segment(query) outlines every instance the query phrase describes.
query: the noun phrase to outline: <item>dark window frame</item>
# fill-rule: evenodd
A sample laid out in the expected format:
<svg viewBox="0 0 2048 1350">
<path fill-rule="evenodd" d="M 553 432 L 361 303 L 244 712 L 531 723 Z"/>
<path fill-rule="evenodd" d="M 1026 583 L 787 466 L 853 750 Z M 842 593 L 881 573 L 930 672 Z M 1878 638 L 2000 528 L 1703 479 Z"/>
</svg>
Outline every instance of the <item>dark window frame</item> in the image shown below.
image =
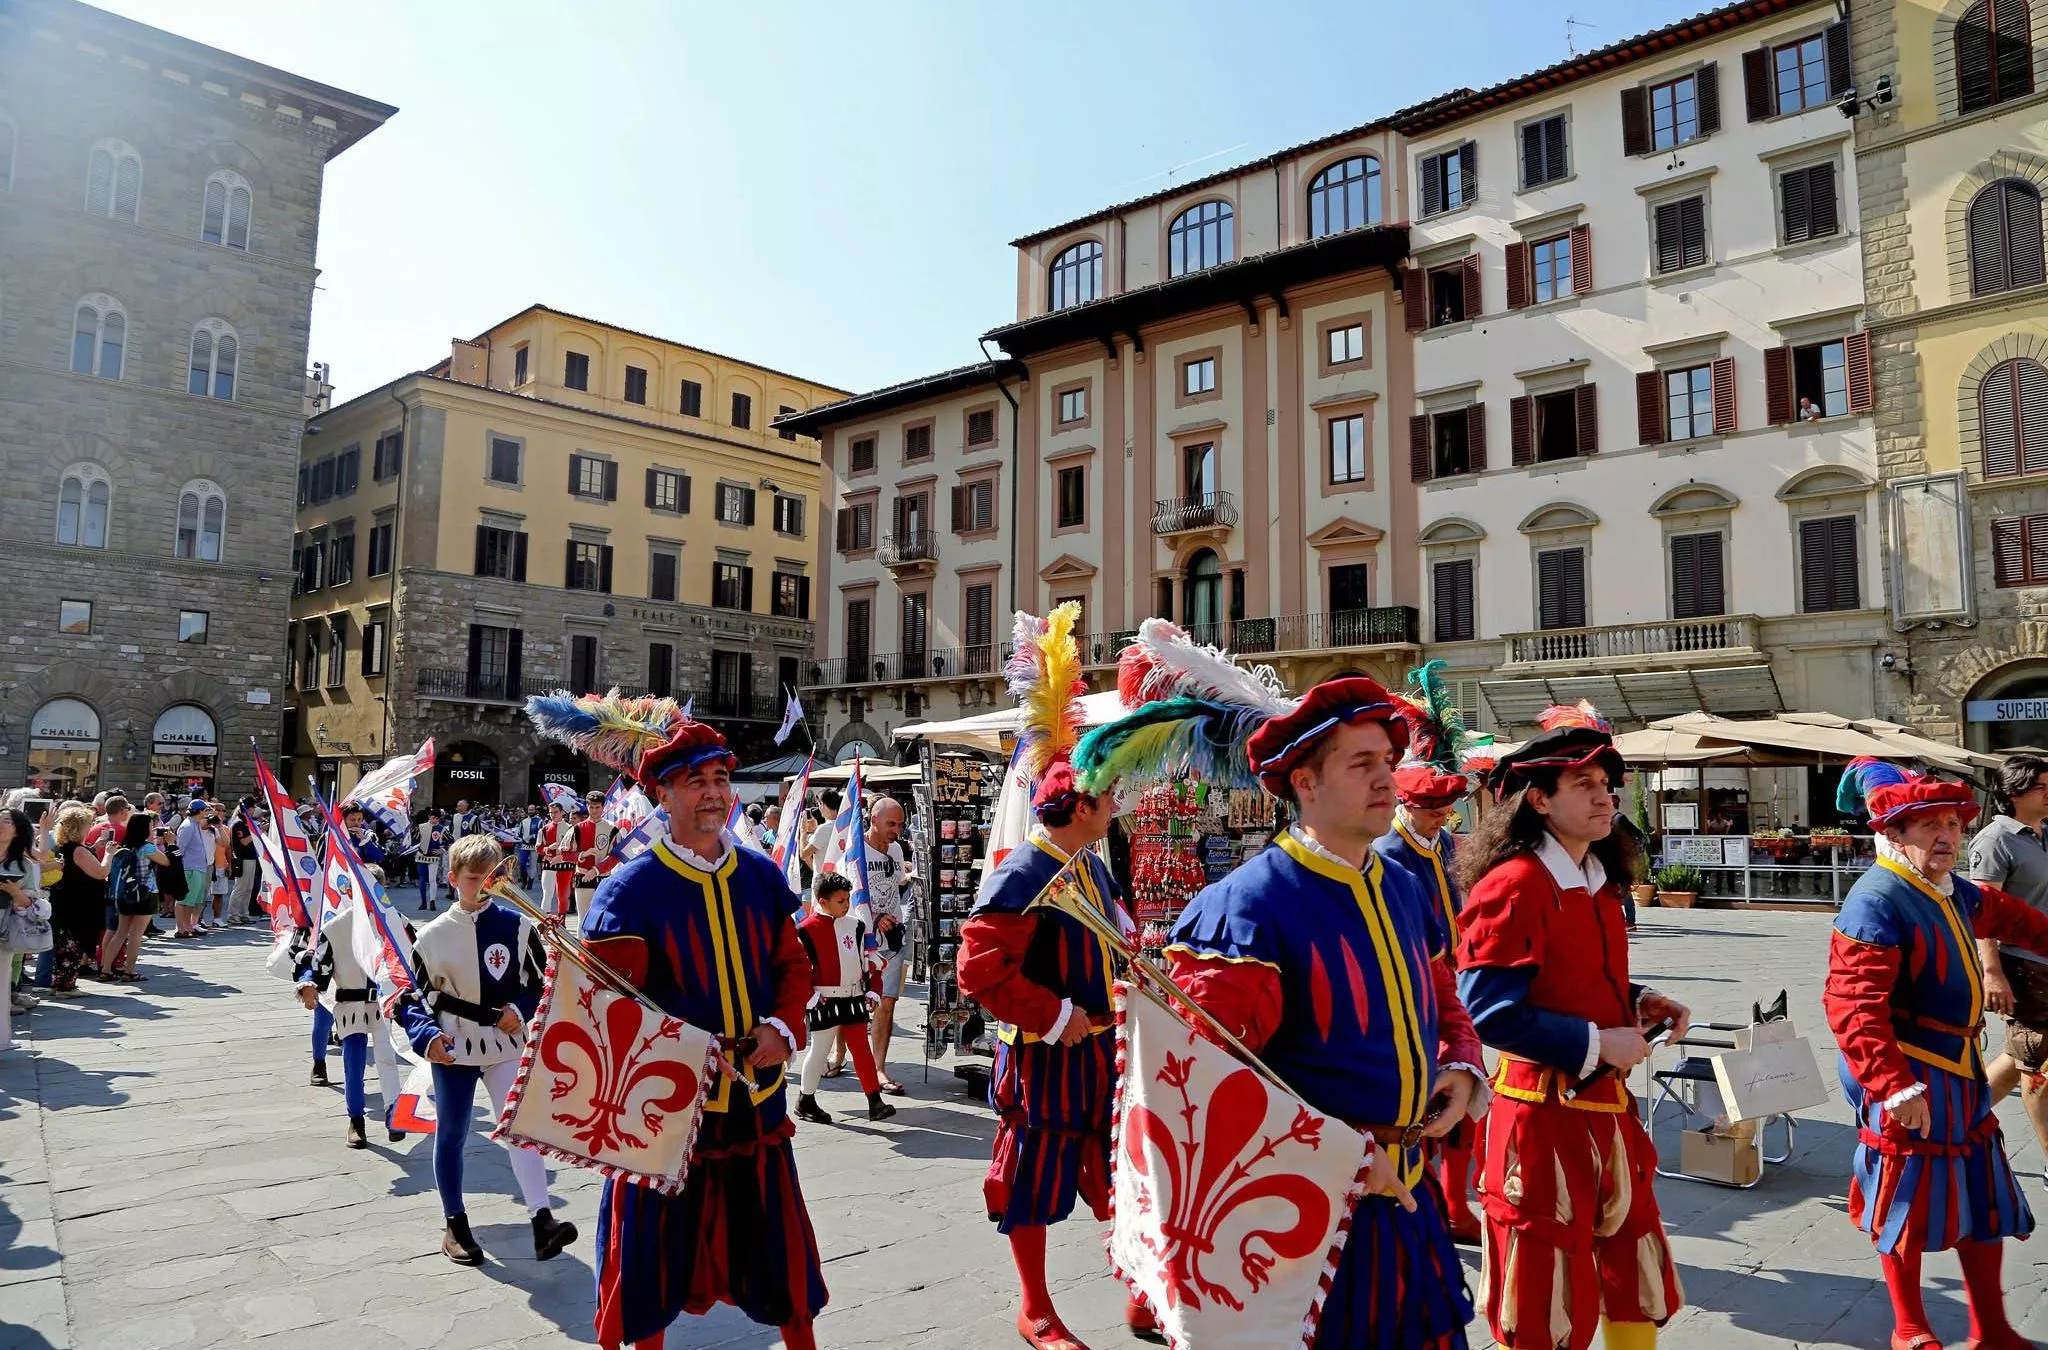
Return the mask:
<svg viewBox="0 0 2048 1350">
<path fill-rule="evenodd" d="M 1059 252 L 1048 266 L 1048 312 L 1057 311 L 1094 301 L 1102 297 L 1104 248 L 1099 240 L 1080 240 Z"/>
<path fill-rule="evenodd" d="M 589 392 L 590 358 L 588 354 L 570 351 L 564 353 L 564 369 L 563 384 L 565 388 L 582 392 Z"/>
</svg>

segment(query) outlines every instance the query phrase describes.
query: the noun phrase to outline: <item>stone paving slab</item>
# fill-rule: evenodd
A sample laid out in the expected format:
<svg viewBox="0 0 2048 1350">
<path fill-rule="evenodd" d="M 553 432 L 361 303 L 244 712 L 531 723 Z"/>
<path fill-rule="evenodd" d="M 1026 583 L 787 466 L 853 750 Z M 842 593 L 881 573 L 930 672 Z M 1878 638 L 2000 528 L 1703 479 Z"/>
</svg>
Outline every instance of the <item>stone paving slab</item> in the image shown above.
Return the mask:
<svg viewBox="0 0 2048 1350">
<path fill-rule="evenodd" d="M 199 1350 L 219 1346 L 351 1350 L 368 1344 L 441 1350 L 528 1350 L 591 1343 L 593 1176 L 555 1168 L 556 1212 L 586 1228 L 585 1239 L 551 1263 L 536 1263 L 502 1151 L 474 1132 L 466 1160 L 474 1225 L 492 1260 L 479 1271 L 456 1268 L 438 1257 L 439 1217 L 427 1140 L 346 1151 L 339 1090 L 306 1086 L 307 1020 L 284 984 L 261 971 L 262 935 L 243 931 L 191 944 L 152 943 L 144 957 L 151 982 L 52 1005 L 16 1023 L 24 1047 L 0 1057 L 0 1350 Z M 833 1296 L 819 1329 L 827 1350 L 966 1350 L 1013 1345 L 1014 1292 L 1005 1247 L 979 1210 L 993 1121 L 940 1067 L 925 1081 L 911 1007 L 893 1071 L 912 1088 L 894 1121 L 871 1125 L 850 1079 L 828 1081 L 822 1099 L 845 1123 L 799 1133 L 796 1149 Z M 1661 1341 L 1680 1350 L 1758 1346 L 1882 1347 L 1890 1322 L 1874 1256 L 1843 1215 L 1851 1127 L 1837 1088 L 1826 1105 L 1802 1117 L 1793 1159 L 1748 1193 L 1671 1179 L 1657 1185 L 1689 1300 Z M 1699 1017 L 1733 1021 L 1784 986 L 1832 1081 L 1833 1050 L 1819 1012 L 1827 924 L 1811 915 L 1649 910 L 1632 947 L 1635 976 L 1691 1003 Z M 1048 1260 L 1056 1297 L 1074 1330 L 1098 1350 L 1141 1346 L 1121 1329 L 1122 1291 L 1103 1273 L 1100 1225 L 1073 1222 L 1056 1229 Z M 2005 1263 L 2010 1302 L 2021 1328 L 2048 1341 L 2048 1254 L 2012 1243 Z M 769 1350 L 779 1337 L 724 1308 L 671 1329 L 672 1350 Z M 1953 1260 L 1933 1257 L 1928 1270 L 1936 1329 L 1960 1345 L 1967 1322 Z M 2042 1156 L 2015 1104 L 2002 1108 L 2013 1156 L 2035 1198 Z M 1669 1122 L 1657 1134 L 1667 1153 L 1677 1144 Z M 1472 1330 L 1475 1350 L 1489 1346 L 1482 1319 Z"/>
</svg>

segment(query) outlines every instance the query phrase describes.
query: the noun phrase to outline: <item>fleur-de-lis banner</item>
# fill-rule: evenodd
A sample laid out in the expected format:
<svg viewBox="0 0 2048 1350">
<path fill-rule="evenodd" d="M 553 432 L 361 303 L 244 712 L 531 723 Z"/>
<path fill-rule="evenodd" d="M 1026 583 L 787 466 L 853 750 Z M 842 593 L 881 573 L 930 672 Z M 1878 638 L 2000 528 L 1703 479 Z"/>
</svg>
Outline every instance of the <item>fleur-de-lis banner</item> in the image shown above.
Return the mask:
<svg viewBox="0 0 2048 1350">
<path fill-rule="evenodd" d="M 1270 1350 L 1312 1343 L 1327 1276 L 1334 1272 L 1362 1179 L 1366 1137 L 1274 1086 L 1147 994 L 1118 985 L 1120 1077 L 1112 1161 L 1114 1218 L 1108 1253 L 1120 1277 L 1150 1306 L 1173 1345 L 1206 1350 Z"/>
<path fill-rule="evenodd" d="M 716 1044 L 711 1034 L 604 988 L 577 963 L 552 955 L 543 996 L 528 1032 L 517 1079 L 492 1138 L 535 1149 L 552 1158 L 674 1194 L 682 1188 L 707 1089 L 717 1071 L 712 1062 Z"/>
</svg>

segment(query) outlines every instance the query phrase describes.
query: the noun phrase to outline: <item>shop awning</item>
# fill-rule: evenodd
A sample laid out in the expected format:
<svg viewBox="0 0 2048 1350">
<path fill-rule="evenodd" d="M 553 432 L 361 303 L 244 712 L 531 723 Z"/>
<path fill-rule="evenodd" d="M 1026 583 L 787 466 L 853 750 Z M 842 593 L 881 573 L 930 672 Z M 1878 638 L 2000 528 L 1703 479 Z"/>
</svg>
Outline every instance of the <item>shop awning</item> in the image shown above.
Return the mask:
<svg viewBox="0 0 2048 1350">
<path fill-rule="evenodd" d="M 801 773 L 810 757 L 804 754 L 789 754 L 740 768 L 731 775 L 735 782 L 778 782 L 787 777 Z"/>
<path fill-rule="evenodd" d="M 1703 745 L 1730 744 L 1748 746 L 1774 754 L 1781 762 L 1804 763 L 1819 761 L 1843 762 L 1861 756 L 1897 761 L 1920 760 L 1950 772 L 1969 773 L 1981 767 L 1966 751 L 1903 732 L 1896 738 L 1873 734 L 1834 714 L 1795 713 L 1751 721 L 1736 721 L 1696 712 L 1654 723 L 1655 729 L 1683 732 L 1697 736 Z"/>
<path fill-rule="evenodd" d="M 1594 675 L 1555 675 L 1480 681 L 1481 690 L 1498 723 L 1509 726 L 1533 726 L 1539 714 L 1549 706 L 1589 700 L 1609 719 L 1648 722 L 1704 708 L 1719 715 L 1777 713 L 1784 705 L 1770 667 L 1766 663 L 1690 670 L 1623 672 Z"/>
<path fill-rule="evenodd" d="M 944 744 L 964 745 L 996 753 L 1002 752 L 1004 734 L 1014 735 L 1021 719 L 1020 709 L 1010 707 L 962 719 L 906 724 L 895 729 L 894 736 L 899 739 L 923 739 Z M 1125 710 L 1117 693 L 1113 690 L 1086 695 L 1081 700 L 1084 724 L 1090 726 L 1102 725 L 1122 715 Z"/>
<path fill-rule="evenodd" d="M 863 761 L 861 767 L 863 785 L 880 787 L 912 785 L 921 780 L 922 770 L 916 766 L 892 766 Z M 845 786 L 852 777 L 853 764 L 847 764 L 815 768 L 810 779 L 811 786 Z M 790 776 L 801 770 L 800 763 Z"/>
</svg>

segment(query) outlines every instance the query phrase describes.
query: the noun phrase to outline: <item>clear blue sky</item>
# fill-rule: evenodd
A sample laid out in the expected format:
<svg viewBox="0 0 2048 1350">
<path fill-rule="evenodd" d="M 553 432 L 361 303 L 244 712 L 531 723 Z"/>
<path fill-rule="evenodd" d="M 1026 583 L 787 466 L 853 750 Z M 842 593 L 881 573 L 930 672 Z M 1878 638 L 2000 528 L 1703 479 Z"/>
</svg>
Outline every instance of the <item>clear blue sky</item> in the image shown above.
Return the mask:
<svg viewBox="0 0 2048 1350">
<path fill-rule="evenodd" d="M 394 119 L 332 163 L 327 180 L 310 356 L 331 363 L 340 396 L 350 397 L 445 356 L 450 337 L 470 336 L 536 300 L 859 391 L 975 359 L 975 336 L 1013 316 L 1016 236 L 1354 124 L 1462 84 L 1479 87 L 1565 58 L 1567 16 L 1583 52 L 1707 7 L 1707 0 L 1456 0 L 1255 5 L 1204 0 L 1019 3 L 683 3 L 678 0 L 100 0 L 104 8 L 400 107 Z"/>
</svg>

